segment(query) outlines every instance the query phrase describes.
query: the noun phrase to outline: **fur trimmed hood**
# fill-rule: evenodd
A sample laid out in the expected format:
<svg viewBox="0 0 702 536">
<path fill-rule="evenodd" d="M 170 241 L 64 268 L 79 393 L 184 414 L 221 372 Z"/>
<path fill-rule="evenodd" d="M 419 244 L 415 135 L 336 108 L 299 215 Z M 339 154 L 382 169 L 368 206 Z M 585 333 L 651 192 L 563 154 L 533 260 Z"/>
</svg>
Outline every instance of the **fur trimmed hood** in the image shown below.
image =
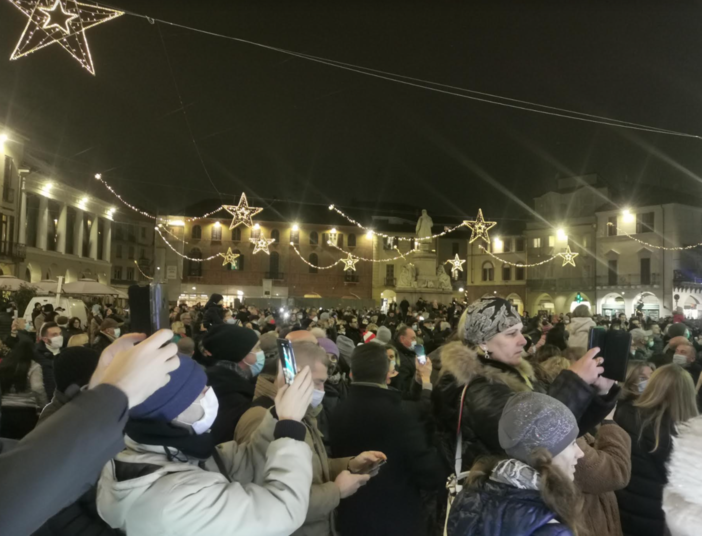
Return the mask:
<svg viewBox="0 0 702 536">
<path fill-rule="evenodd" d="M 501 368 L 486 365 L 481 362 L 477 351 L 459 342 L 452 342 L 442 347 L 441 356 L 442 363 L 441 374 L 451 374 L 455 378 L 458 385 L 463 386 L 469 383 L 476 377 L 485 377 L 490 383 L 497 382 L 506 384 L 514 391 L 530 390 L 527 384 L 519 379 L 516 375 L 508 372 L 508 366 L 501 364 Z M 513 371 L 532 382 L 535 381 L 534 371 L 530 363 L 523 358 L 517 367 L 510 367 Z"/>
<path fill-rule="evenodd" d="M 663 504 L 667 524 L 673 536 L 692 536 L 700 534 L 700 519 L 702 519 L 702 468 L 699 463 L 702 450 L 702 416 L 699 416 L 679 426 L 679 435 L 673 439 L 673 448 L 668 465 L 668 483 L 664 489 Z"/>
</svg>

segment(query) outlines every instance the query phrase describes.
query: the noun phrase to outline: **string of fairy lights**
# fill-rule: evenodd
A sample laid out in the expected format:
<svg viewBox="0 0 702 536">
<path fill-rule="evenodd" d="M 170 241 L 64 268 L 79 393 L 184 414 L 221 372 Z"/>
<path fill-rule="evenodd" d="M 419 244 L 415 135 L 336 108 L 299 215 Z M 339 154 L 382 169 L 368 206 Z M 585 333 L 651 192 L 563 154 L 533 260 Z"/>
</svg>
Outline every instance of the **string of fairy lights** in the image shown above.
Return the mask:
<svg viewBox="0 0 702 536">
<path fill-rule="evenodd" d="M 293 251 L 306 265 L 318 270 L 329 270 L 340 264 L 344 264 L 344 271 L 355 271 L 357 262 L 386 263 L 403 259 L 409 267 L 414 265 L 408 257 L 420 251 L 417 243 L 438 238 L 464 227 L 471 229 L 470 244 L 481 239 L 487 246 L 479 243 L 479 250 L 503 264 L 520 268 L 532 268 L 544 265 L 560 258 L 563 262 L 562 266 L 576 266 L 575 260 L 579 253 L 571 251 L 570 245 L 566 245 L 564 250 L 538 262 L 531 263 L 510 261 L 497 255 L 489 249 L 491 242 L 489 231 L 497 225 L 496 221 L 485 220 L 481 208 L 474 220 L 465 220 L 460 224 L 445 228 L 443 232 L 416 238 L 394 236 L 372 230 L 349 216 L 334 205 L 328 208 L 343 217 L 352 224 L 366 231 L 369 238 L 376 236 L 389 239 L 405 241 L 413 241 L 413 249 L 403 254 L 397 245 L 392 247 L 399 255 L 381 259 L 372 259 L 358 255 L 344 249 L 337 244 L 337 229 L 331 229 L 327 244 L 347 256 L 327 266 L 320 266 L 304 258 L 294 242 L 290 242 Z M 184 218 L 184 221 L 193 221 L 206 218 L 222 210 L 229 212 L 233 219 L 228 229 L 232 230 L 241 225 L 254 228 L 259 232 L 248 240 L 254 245 L 253 254 L 261 252 L 270 255 L 269 245 L 276 243 L 275 239 L 265 237 L 257 224 L 253 224 L 253 217 L 263 211 L 263 208 L 250 206 L 246 194 L 242 193 L 238 205 L 222 205 L 216 209 L 200 217 Z M 184 259 L 196 262 L 205 262 L 221 256 L 224 260 L 223 265 L 234 263 L 239 256 L 230 249 L 225 253 L 220 252 L 205 258 L 192 257 L 178 251 L 167 239 L 164 232 L 183 244 L 188 243 L 168 229 L 168 224 L 159 223 L 155 228 L 161 238 L 172 251 Z M 644 241 L 619 228 L 618 232 L 630 239 L 651 248 L 669 251 L 689 250 L 702 246 L 702 242 L 684 246 L 661 246 Z M 107 190 L 126 206 L 140 215 L 153 219 L 157 218 L 133 205 L 120 196 L 100 175 L 96 173 L 95 178 L 103 184 Z M 447 259 L 443 264 L 450 264 L 452 278 L 456 280 L 466 261 L 456 254 L 453 259 Z M 608 226 L 613 226 L 613 222 L 608 222 Z M 149 277 L 138 268 L 145 277 Z"/>
<path fill-rule="evenodd" d="M 137 260 L 134 260 L 134 264 L 135 264 L 138 270 L 141 274 L 143 276 L 147 279 L 149 280 L 153 280 L 154 278 L 149 276 L 143 271 L 139 265 Z"/>
</svg>

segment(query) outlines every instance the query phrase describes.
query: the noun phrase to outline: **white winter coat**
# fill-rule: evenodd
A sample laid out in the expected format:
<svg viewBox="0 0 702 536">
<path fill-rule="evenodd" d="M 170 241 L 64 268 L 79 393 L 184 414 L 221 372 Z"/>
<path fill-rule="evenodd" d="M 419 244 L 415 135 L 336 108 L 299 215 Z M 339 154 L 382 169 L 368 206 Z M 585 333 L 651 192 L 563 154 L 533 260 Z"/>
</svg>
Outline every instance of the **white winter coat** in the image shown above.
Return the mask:
<svg viewBox="0 0 702 536">
<path fill-rule="evenodd" d="M 668 464 L 668 481 L 663 494 L 663 507 L 666 517 L 666 522 L 672 536 L 697 536 L 701 535 L 702 505 L 702 466 L 699 462 L 702 449 L 702 415 L 678 426 L 678 435 L 673 437 L 673 448 Z"/>
<path fill-rule="evenodd" d="M 230 482 L 217 468 L 212 459 L 208 460 L 206 470 L 198 466 L 198 460 L 188 459 L 174 449 L 168 449 L 182 461 L 169 461 L 163 447 L 139 444 L 125 436 L 126 448 L 104 467 L 98 484 L 97 505 L 99 514 L 111 527 L 123 530 L 130 536 L 287 536 L 302 525 L 307 514 L 312 476 L 312 453 L 306 443 L 288 438 L 277 439 L 261 452 L 259 434 L 255 431 L 248 444 L 240 445 L 232 441 L 217 447 Z M 159 466 L 154 472 L 119 482 L 114 461 L 145 465 L 145 472 Z M 262 485 L 253 484 L 254 479 L 258 480 L 257 468 L 265 473 Z M 261 424 L 271 426 L 272 416 L 268 413 Z"/>
<path fill-rule="evenodd" d="M 595 322 L 589 317 L 572 317 L 570 324 L 566 325 L 566 330 L 570 333 L 567 343 L 569 347 L 583 348 L 587 349 L 588 345 L 588 337 L 590 329 L 596 326 Z"/>
</svg>

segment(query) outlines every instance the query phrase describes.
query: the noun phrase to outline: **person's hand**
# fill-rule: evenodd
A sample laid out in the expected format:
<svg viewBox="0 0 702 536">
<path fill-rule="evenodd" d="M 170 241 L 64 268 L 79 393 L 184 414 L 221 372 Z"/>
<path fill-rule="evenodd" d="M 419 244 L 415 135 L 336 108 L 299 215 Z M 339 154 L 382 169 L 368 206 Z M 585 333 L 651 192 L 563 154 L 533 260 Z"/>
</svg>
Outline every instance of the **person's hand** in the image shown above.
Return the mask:
<svg viewBox="0 0 702 536">
<path fill-rule="evenodd" d="M 310 367 L 305 367 L 296 375 L 292 385 L 285 385 L 277 391 L 275 402 L 275 407 L 279 420 L 288 420 L 301 421 L 305 414 L 311 402 L 314 389 L 314 385 L 312 381 Z"/>
<path fill-rule="evenodd" d="M 128 403 L 131 408 L 143 402 L 152 394 L 170 381 L 169 373 L 177 369 L 180 363 L 176 357 L 177 353 L 177 346 L 172 343 L 160 347 L 172 339 L 173 335 L 172 330 L 163 329 L 148 338 L 143 334 L 129 334 L 116 340 L 102 352 L 98 365 L 90 381 L 89 388 L 93 388 L 100 384 L 107 384 L 112 385 L 124 392 L 128 399 Z"/>
<path fill-rule="evenodd" d="M 600 349 L 597 347 L 591 349 L 582 357 L 577 361 L 571 365 L 570 370 L 580 376 L 588 385 L 592 385 L 604 371 L 604 368 L 600 365 L 603 361 L 602 357 L 595 358 Z"/>
<path fill-rule="evenodd" d="M 592 385 L 594 387 L 598 390 L 598 394 L 603 396 L 608 394 L 611 388 L 617 381 L 606 378 L 602 376 L 599 376 Z"/>
<path fill-rule="evenodd" d="M 355 475 L 346 470 L 340 473 L 334 482 L 339 489 L 341 499 L 349 497 L 356 493 L 360 487 L 366 484 L 371 477 L 370 475 Z"/>
<path fill-rule="evenodd" d="M 431 360 L 427 356 L 425 364 L 421 364 L 418 357 L 415 362 L 417 378 L 421 383 L 431 383 L 431 375 L 433 367 Z"/>
<path fill-rule="evenodd" d="M 387 459 L 386 455 L 384 453 L 377 451 L 366 451 L 353 458 L 348 465 L 349 470 L 354 473 L 370 474 L 372 468 L 380 462 Z"/>
</svg>

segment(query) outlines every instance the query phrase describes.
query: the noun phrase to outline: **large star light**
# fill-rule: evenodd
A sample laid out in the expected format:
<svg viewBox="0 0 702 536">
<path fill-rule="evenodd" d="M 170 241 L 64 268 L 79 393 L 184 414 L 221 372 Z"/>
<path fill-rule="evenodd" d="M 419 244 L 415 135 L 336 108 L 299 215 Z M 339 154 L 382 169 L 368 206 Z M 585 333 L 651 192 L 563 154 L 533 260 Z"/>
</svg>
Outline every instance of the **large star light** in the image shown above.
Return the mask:
<svg viewBox="0 0 702 536">
<path fill-rule="evenodd" d="M 462 266 L 466 261 L 459 258 L 458 254 L 456 254 L 454 259 L 450 259 L 445 262 L 451 264 L 452 266 L 451 270 L 453 279 L 456 280 L 458 279 L 458 272 L 463 270 Z"/>
<path fill-rule="evenodd" d="M 74 0 L 8 0 L 26 15 L 29 19 L 22 35 L 10 58 L 15 60 L 55 43 L 60 45 L 80 63 L 82 67 L 94 75 L 95 71 L 85 32 L 85 30 L 124 15 L 124 12 L 95 5 L 81 3 Z"/>
<path fill-rule="evenodd" d="M 233 265 L 235 261 L 240 255 L 238 254 L 233 253 L 231 247 L 229 247 L 227 252 L 225 253 L 219 253 L 218 255 L 224 258 L 223 266 L 229 264 Z"/>
<path fill-rule="evenodd" d="M 245 193 L 243 192 L 238 205 L 223 205 L 224 209 L 234 216 L 229 229 L 233 229 L 242 223 L 248 227 L 253 226 L 252 217 L 261 212 L 262 212 L 263 208 L 255 207 L 250 207 Z"/>
<path fill-rule="evenodd" d="M 563 267 L 569 264 L 575 267 L 576 266 L 574 260 L 580 253 L 575 253 L 571 252 L 570 246 L 568 244 L 566 247 L 566 251 L 557 254 L 563 258 Z"/>
<path fill-rule="evenodd" d="M 356 271 L 356 266 L 355 266 L 359 261 L 359 259 L 357 258 L 352 257 L 350 253 L 349 253 L 346 259 L 341 259 L 341 262 L 345 265 L 344 270 L 345 271 Z"/>
<path fill-rule="evenodd" d="M 489 221 L 485 221 L 483 216 L 482 209 L 479 209 L 477 218 L 473 221 L 464 221 L 464 224 L 472 230 L 471 237 L 469 243 L 472 243 L 480 238 L 490 245 L 490 239 L 488 235 L 488 231 L 495 226 L 497 222 Z"/>
<path fill-rule="evenodd" d="M 253 255 L 260 251 L 262 251 L 269 255 L 270 255 L 269 246 L 271 243 L 275 242 L 275 239 L 267 239 L 262 235 L 258 238 L 250 238 L 250 241 L 256 245 L 253 251 Z"/>
</svg>

